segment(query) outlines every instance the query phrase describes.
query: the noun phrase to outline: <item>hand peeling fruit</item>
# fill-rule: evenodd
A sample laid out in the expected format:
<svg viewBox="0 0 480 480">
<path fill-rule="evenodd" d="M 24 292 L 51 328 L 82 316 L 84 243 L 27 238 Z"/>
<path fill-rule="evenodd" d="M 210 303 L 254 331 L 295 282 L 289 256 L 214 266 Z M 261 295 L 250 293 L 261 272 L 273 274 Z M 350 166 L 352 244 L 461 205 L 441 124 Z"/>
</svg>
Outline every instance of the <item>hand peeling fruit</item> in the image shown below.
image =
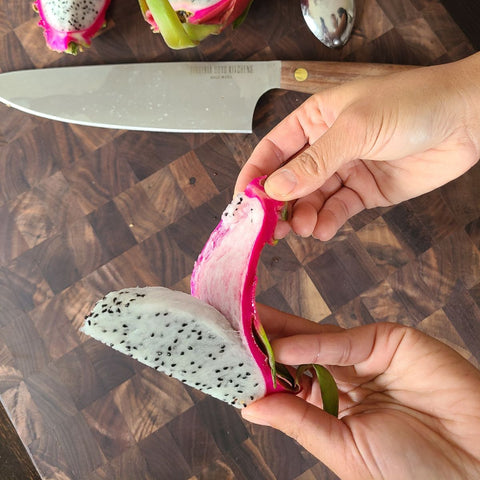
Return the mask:
<svg viewBox="0 0 480 480">
<path fill-rule="evenodd" d="M 209 35 L 218 34 L 229 25 L 237 26 L 241 24 L 247 15 L 252 0 L 138 0 L 144 18 L 151 26 L 153 32 L 160 33 L 168 46 L 173 49 L 182 49 L 196 46 Z"/>
<path fill-rule="evenodd" d="M 35 0 L 33 7 L 40 17 L 39 25 L 44 29 L 44 34 L 47 45 L 51 50 L 73 54 L 75 55 L 85 47 L 90 47 L 93 38 L 105 24 L 105 15 L 111 0 L 92 0 L 87 2 L 83 0 Z"/>
<path fill-rule="evenodd" d="M 276 362 L 266 333 L 257 314 L 255 304 L 256 271 L 261 251 L 265 244 L 273 240 L 273 233 L 284 204 L 270 198 L 265 194 L 261 179 L 256 179 L 228 205 L 219 224 L 212 233 L 195 264 L 191 280 L 191 295 L 161 287 L 130 288 L 110 293 L 96 304 L 92 312 L 86 317 L 83 332 L 119 351 L 126 354 L 191 386 L 240 408 L 262 397 L 277 392 L 299 393 L 302 375 L 315 373 L 319 381 L 325 410 L 334 415 L 338 414 L 338 391 L 334 380 L 325 367 L 302 364 L 293 375 L 292 368 Z"/>
</svg>

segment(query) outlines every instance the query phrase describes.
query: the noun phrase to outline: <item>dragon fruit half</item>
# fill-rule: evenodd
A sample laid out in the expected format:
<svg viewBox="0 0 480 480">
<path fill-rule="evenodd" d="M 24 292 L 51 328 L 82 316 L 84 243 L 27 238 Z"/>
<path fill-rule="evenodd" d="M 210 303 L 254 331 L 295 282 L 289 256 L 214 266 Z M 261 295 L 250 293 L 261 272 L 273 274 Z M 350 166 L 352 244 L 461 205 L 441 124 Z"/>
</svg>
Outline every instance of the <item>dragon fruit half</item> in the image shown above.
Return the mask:
<svg viewBox="0 0 480 480">
<path fill-rule="evenodd" d="M 218 226 L 212 233 L 196 262 L 191 280 L 191 295 L 161 287 L 132 288 L 110 293 L 98 302 L 85 321 L 83 332 L 124 353 L 191 386 L 240 408 L 263 396 L 276 392 L 298 392 L 300 382 L 287 367 L 276 362 L 267 337 L 256 312 L 255 303 L 256 270 L 262 247 L 271 240 L 283 204 L 266 196 L 260 179 L 256 179 L 227 207 Z M 319 379 L 325 409 L 335 415 L 338 410 L 338 394 L 334 380 L 323 366 L 311 366 Z M 296 371 L 301 375 L 310 370 L 310 366 L 300 366 Z"/>
<path fill-rule="evenodd" d="M 105 24 L 105 15 L 111 0 L 36 0 L 33 4 L 33 8 L 39 14 L 40 18 L 38 25 L 44 29 L 44 34 L 48 47 L 54 51 L 70 53 L 75 55 L 84 48 L 91 45 L 92 39 Z"/>
<path fill-rule="evenodd" d="M 212 34 L 219 34 L 224 28 L 233 23 L 235 27 L 242 23 L 248 13 L 252 0 L 138 0 L 144 18 L 151 26 L 155 33 L 161 33 L 167 45 L 173 49 L 179 49 L 197 46 L 203 39 Z"/>
</svg>

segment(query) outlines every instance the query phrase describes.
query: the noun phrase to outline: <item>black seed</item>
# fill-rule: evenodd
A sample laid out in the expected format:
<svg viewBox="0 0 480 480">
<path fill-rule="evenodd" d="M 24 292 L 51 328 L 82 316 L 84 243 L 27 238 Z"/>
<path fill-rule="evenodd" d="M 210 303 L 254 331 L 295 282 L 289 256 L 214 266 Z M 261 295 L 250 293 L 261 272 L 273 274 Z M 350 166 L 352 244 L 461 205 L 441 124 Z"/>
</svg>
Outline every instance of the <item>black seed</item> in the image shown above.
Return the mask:
<svg viewBox="0 0 480 480">
<path fill-rule="evenodd" d="M 121 326 L 124 328 L 128 328 L 128 325 L 124 324 Z"/>
<path fill-rule="evenodd" d="M 153 338 L 155 335 L 154 333 L 150 333 L 152 334 L 149 336 Z"/>
<path fill-rule="evenodd" d="M 87 321 L 88 325 L 91 325 L 91 320 L 89 320 Z"/>
</svg>

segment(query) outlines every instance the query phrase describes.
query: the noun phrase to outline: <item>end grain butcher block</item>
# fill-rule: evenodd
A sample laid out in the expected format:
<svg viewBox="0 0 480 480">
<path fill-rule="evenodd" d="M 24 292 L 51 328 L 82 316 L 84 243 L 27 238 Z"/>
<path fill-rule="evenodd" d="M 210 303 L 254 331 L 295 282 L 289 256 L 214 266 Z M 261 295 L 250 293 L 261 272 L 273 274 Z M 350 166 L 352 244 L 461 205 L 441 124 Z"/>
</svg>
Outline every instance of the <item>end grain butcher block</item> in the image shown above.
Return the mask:
<svg viewBox="0 0 480 480">
<path fill-rule="evenodd" d="M 238 411 L 109 349 L 78 332 L 85 315 L 94 302 L 108 291 L 127 286 L 158 284 L 186 291 L 195 259 L 230 198 L 239 169 L 261 137 L 307 96 L 290 92 L 273 91 L 263 96 L 254 112 L 254 134 L 164 134 L 89 128 L 40 119 L 0 105 L 0 398 L 15 428 L 0 418 L 0 431 L 19 436 L 25 449 L 15 446 L 4 464 L 3 444 L 0 448 L 0 478 L 67 480 L 196 479 L 293 480 L 332 479 L 336 477 L 291 439 L 271 429 L 243 423 Z M 333 240 L 326 243 L 291 236 L 263 252 L 259 269 L 258 300 L 296 314 L 345 327 L 385 320 L 413 325 L 447 342 L 476 364 L 480 358 L 480 170 L 478 166 L 463 177 L 434 192 L 394 207 L 364 212 L 347 223 Z M 239 28 L 208 39 L 195 49 L 172 51 L 145 24 L 135 0 L 113 0 L 108 16 L 108 26 L 88 50 L 74 57 L 47 51 L 30 2 L 0 1 L 0 71 L 75 65 L 158 61 L 285 60 L 323 60 L 428 65 L 459 59 L 474 52 L 479 38 L 468 37 L 476 7 L 473 0 L 454 19 L 439 0 L 357 0 L 358 14 L 352 37 L 344 49 L 330 50 L 317 41 L 303 22 L 298 1 L 255 0 L 246 22 Z"/>
</svg>

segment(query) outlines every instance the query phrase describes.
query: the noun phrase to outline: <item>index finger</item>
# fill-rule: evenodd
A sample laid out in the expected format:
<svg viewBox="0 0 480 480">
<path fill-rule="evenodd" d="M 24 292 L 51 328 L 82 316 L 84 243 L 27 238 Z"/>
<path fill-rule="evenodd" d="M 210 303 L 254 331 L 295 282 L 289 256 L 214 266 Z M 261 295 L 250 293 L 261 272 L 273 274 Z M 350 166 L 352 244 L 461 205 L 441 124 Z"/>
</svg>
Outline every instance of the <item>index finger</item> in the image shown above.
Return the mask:
<svg viewBox="0 0 480 480">
<path fill-rule="evenodd" d="M 268 175 L 277 169 L 290 158 L 304 147 L 308 142 L 308 136 L 303 126 L 308 99 L 305 103 L 288 115 L 261 140 L 256 147 L 247 162 L 243 167 L 238 177 L 235 187 L 235 192 L 244 191 L 248 183 L 255 178 L 261 176 Z"/>
<path fill-rule="evenodd" d="M 299 335 L 320 334 L 328 332 L 333 332 L 344 331 L 341 327 L 331 324 L 320 324 L 304 318 L 278 310 L 272 307 L 261 304 L 256 304 L 256 308 L 263 326 L 268 334 L 269 338 L 289 337 L 293 335 Z"/>
</svg>

